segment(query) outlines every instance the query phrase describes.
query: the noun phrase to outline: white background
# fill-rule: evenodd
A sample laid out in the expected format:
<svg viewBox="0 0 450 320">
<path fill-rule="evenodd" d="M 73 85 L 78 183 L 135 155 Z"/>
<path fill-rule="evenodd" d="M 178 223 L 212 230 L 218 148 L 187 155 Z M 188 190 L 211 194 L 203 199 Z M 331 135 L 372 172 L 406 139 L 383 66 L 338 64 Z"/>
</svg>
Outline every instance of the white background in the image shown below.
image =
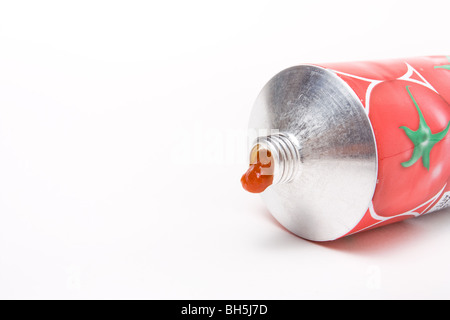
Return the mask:
<svg viewBox="0 0 450 320">
<path fill-rule="evenodd" d="M 278 71 L 301 63 L 347 61 L 450 53 L 449 1 L 264 1 L 3 1 L 0 5 L 0 298 L 141 298 L 156 299 L 181 298 L 228 299 L 373 298 L 450 298 L 450 210 L 371 231 L 330 243 L 321 244 L 305 241 L 287 232 L 273 220 L 259 197 L 242 191 L 239 179 L 246 167 L 246 153 L 241 148 L 252 104 L 262 86 Z"/>
</svg>

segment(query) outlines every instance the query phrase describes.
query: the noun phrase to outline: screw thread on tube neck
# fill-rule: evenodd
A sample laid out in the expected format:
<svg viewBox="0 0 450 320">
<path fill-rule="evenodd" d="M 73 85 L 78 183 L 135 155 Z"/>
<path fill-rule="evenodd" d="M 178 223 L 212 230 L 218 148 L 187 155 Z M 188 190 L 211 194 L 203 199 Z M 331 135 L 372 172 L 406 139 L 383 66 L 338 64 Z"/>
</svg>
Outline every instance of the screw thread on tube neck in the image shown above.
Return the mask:
<svg viewBox="0 0 450 320">
<path fill-rule="evenodd" d="M 285 133 L 278 133 L 262 137 L 258 137 L 255 142 L 252 150 L 252 154 L 256 151 L 263 149 L 269 150 L 273 159 L 272 165 L 274 166 L 272 170 L 274 178 L 273 180 L 273 184 L 287 183 L 293 180 L 299 169 L 299 165 L 301 160 L 299 149 L 299 144 L 295 138 Z M 252 161 L 252 155 L 251 156 Z"/>
</svg>

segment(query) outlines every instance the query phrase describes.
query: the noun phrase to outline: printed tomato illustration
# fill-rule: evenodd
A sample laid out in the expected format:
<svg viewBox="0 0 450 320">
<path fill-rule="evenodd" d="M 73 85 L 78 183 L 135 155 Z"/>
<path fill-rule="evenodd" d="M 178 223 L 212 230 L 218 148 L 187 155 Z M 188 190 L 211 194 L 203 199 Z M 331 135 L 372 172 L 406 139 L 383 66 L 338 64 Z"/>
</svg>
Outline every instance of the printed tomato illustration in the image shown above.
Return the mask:
<svg viewBox="0 0 450 320">
<path fill-rule="evenodd" d="M 390 60 L 388 61 L 379 62 L 375 61 L 363 61 L 351 63 L 330 63 L 326 64 L 326 67 L 338 72 L 344 73 L 352 75 L 356 75 L 363 78 L 382 81 L 383 80 L 391 80 L 399 78 L 406 74 L 408 70 L 407 66 L 403 60 Z M 386 64 L 389 64 L 390 68 L 386 68 Z"/>
<path fill-rule="evenodd" d="M 373 127 L 377 145 L 379 162 L 378 181 L 373 200 L 374 209 L 378 216 L 390 217 L 414 210 L 422 206 L 441 191 L 450 179 L 450 164 L 448 160 L 450 153 L 450 105 L 444 98 L 431 89 L 423 85 L 409 81 L 393 80 L 378 84 L 373 90 L 370 101 L 371 107 L 369 116 Z"/>
<path fill-rule="evenodd" d="M 411 59 L 410 63 L 424 78 L 449 104 L 450 102 L 450 56 L 444 57 L 441 56 L 437 57 L 430 57 L 426 59 Z"/>
</svg>

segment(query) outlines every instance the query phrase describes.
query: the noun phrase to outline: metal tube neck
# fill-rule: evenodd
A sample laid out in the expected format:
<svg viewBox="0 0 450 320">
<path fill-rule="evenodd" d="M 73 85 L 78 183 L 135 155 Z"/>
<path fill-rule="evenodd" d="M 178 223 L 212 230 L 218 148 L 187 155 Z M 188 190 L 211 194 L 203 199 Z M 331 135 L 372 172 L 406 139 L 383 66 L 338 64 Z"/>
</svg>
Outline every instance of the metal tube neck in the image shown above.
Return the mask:
<svg viewBox="0 0 450 320">
<path fill-rule="evenodd" d="M 293 180 L 293 179 L 300 169 L 301 161 L 299 144 L 296 138 L 286 133 L 279 133 L 266 136 L 258 137 L 254 143 L 253 150 L 267 149 L 271 154 L 272 158 L 273 172 L 274 177 L 273 184 L 287 183 Z"/>
</svg>

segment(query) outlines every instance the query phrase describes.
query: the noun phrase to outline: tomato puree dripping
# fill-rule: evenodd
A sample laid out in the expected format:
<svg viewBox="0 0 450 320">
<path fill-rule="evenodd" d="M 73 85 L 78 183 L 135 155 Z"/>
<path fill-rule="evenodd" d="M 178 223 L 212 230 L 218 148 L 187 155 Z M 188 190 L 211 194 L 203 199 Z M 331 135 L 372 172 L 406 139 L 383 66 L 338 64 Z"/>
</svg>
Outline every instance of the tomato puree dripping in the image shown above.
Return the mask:
<svg viewBox="0 0 450 320">
<path fill-rule="evenodd" d="M 274 176 L 273 175 L 273 169 L 272 156 L 270 151 L 265 149 L 257 149 L 252 150 L 252 157 L 257 159 L 252 159 L 249 168 L 246 173 L 242 176 L 241 181 L 243 188 L 247 191 L 253 193 L 260 193 L 262 192 L 273 183 Z"/>
</svg>

